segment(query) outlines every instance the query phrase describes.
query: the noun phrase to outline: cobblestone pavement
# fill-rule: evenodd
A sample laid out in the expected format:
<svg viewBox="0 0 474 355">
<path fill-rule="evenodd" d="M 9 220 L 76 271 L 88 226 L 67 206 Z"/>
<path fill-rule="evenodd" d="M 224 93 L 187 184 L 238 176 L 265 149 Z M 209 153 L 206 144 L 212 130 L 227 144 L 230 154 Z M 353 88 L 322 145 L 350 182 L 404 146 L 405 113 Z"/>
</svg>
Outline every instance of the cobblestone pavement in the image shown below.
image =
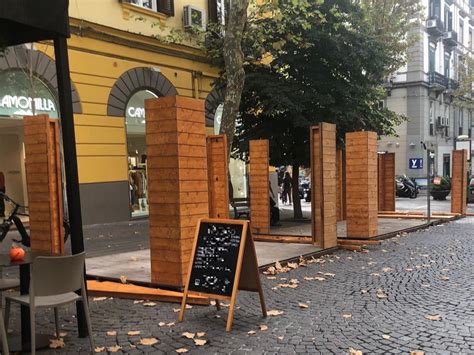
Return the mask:
<svg viewBox="0 0 474 355">
<path fill-rule="evenodd" d="M 212 307 L 195 306 L 186 312 L 185 322 L 177 323 L 176 304 L 157 303 L 150 307 L 132 300 L 107 299 L 100 301 L 91 299 L 94 338 L 98 347 L 121 345 L 123 352 L 134 354 L 145 353 L 175 353 L 176 349 L 185 348 L 191 353 L 301 353 L 346 354 L 350 348 L 367 353 L 408 353 L 414 350 L 422 350 L 427 354 L 474 354 L 474 282 L 473 278 L 474 248 L 473 218 L 466 218 L 458 221 L 402 236 L 384 242 L 379 246 L 369 247 L 367 253 L 340 251 L 322 258 L 320 262 L 277 275 L 276 279 L 262 278 L 268 309 L 283 311 L 281 315 L 262 319 L 257 294 L 243 292 L 239 293 L 233 328 L 230 334 L 225 333 L 226 308 L 218 312 Z M 88 353 L 88 339 L 78 339 L 72 307 L 61 313 L 66 345 L 64 349 L 47 351 L 51 353 Z M 46 312 L 37 320 L 42 331 L 53 333 L 53 312 Z M 206 332 L 200 337 L 207 340 L 207 344 L 198 347 L 193 340 L 181 336 L 185 332 Z M 157 338 L 160 342 L 152 346 L 138 345 L 141 338 Z M 290 283 L 291 278 L 299 281 L 297 288 L 281 288 L 276 285 Z M 18 313 L 12 319 L 13 327 L 18 327 Z M 140 331 L 140 335 L 128 335 L 128 331 Z M 298 303 L 305 303 L 309 308 L 301 308 Z M 267 330 L 258 329 L 260 325 L 267 325 Z M 115 331 L 117 335 L 107 335 L 107 331 Z"/>
</svg>

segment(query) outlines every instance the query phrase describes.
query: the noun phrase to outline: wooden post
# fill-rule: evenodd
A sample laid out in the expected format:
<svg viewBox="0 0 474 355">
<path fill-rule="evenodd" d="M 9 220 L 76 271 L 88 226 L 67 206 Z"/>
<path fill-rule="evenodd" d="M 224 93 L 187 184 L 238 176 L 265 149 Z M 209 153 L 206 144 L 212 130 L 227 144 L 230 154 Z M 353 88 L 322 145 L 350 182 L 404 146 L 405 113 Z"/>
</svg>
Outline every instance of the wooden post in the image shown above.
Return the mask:
<svg viewBox="0 0 474 355">
<path fill-rule="evenodd" d="M 60 156 L 59 121 L 55 119 L 51 119 L 46 115 L 24 117 L 24 134 L 26 175 L 28 196 L 29 203 L 31 250 L 61 255 L 64 254 L 63 204 Z"/>
<path fill-rule="evenodd" d="M 318 245 L 322 248 L 328 248 L 337 246 L 337 213 L 336 211 L 337 197 L 336 187 L 337 183 L 336 176 L 337 172 L 336 161 L 336 125 L 322 122 L 319 126 L 311 127 L 311 151 L 312 213 L 312 231 L 313 243 Z"/>
<path fill-rule="evenodd" d="M 205 128 L 204 101 L 177 96 L 146 100 L 146 132 L 148 175 L 151 269 L 152 282 L 164 285 L 183 286 L 186 280 L 190 255 L 192 250 L 195 227 L 199 218 L 206 218 L 209 212 L 208 201 L 208 181 Z"/>
<path fill-rule="evenodd" d="M 270 215 L 269 192 L 269 140 L 253 140 L 249 142 L 250 170 L 250 209 L 252 234 L 268 234 L 270 231 Z"/>
<path fill-rule="evenodd" d="M 395 153 L 384 153 L 378 155 L 378 211 L 395 211 Z"/>
<path fill-rule="evenodd" d="M 347 238 L 362 238 L 373 237 L 377 235 L 378 229 L 377 172 L 377 134 L 374 132 L 354 132 L 346 134 L 346 193 L 347 215 Z"/>
<path fill-rule="evenodd" d="M 337 194 L 336 203 L 337 221 L 341 221 L 345 220 L 345 177 L 344 179 L 345 160 L 344 151 L 341 149 L 336 149 L 336 180 L 337 184 L 336 189 Z"/>
<path fill-rule="evenodd" d="M 229 219 L 229 185 L 228 176 L 229 172 L 228 163 L 228 156 L 227 135 L 214 135 L 207 137 L 207 151 L 209 190 L 209 216 L 212 218 L 220 218 Z"/>
<path fill-rule="evenodd" d="M 467 206 L 467 150 L 463 149 L 464 150 L 456 150 L 452 152 L 453 156 L 452 174 L 451 185 L 451 213 L 458 213 L 464 215 L 466 214 Z"/>
</svg>

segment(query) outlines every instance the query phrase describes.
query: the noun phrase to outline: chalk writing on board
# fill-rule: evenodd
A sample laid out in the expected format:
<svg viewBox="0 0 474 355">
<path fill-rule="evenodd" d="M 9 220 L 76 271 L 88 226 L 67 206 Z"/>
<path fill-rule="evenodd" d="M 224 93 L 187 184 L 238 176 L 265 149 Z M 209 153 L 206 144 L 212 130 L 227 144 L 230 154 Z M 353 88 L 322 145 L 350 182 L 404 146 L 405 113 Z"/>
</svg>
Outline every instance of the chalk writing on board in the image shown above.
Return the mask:
<svg viewBox="0 0 474 355">
<path fill-rule="evenodd" d="M 230 296 L 232 292 L 238 257 L 243 227 L 239 225 L 220 223 L 211 223 L 203 222 L 200 226 L 194 259 L 192 267 L 189 289 L 198 292 Z"/>
</svg>

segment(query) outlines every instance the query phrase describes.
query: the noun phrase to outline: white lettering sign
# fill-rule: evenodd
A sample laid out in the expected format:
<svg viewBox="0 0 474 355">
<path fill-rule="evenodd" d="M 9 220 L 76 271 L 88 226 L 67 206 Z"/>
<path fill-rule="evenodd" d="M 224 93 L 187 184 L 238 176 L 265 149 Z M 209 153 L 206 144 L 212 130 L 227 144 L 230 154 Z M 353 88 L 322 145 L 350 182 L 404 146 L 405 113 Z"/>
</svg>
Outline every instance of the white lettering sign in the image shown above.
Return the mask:
<svg viewBox="0 0 474 355">
<path fill-rule="evenodd" d="M 137 118 L 145 118 L 145 110 L 144 108 L 136 107 L 138 108 L 133 107 L 129 107 L 127 111 L 127 113 L 128 117 Z"/>
<path fill-rule="evenodd" d="M 34 98 L 22 96 L 17 96 L 5 95 L 0 101 L 0 108 L 10 109 L 25 110 L 32 111 L 33 107 L 33 102 L 35 110 L 45 112 L 55 112 L 56 108 L 54 103 L 51 99 L 41 98 Z"/>
</svg>

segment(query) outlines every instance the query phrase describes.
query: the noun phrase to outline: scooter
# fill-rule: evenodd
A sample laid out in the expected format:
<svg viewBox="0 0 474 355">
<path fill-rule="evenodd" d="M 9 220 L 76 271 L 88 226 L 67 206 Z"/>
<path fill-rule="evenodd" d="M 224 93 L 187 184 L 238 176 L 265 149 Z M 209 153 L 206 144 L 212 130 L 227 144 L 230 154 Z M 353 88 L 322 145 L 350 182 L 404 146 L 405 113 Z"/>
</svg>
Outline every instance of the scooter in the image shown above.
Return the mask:
<svg viewBox="0 0 474 355">
<path fill-rule="evenodd" d="M 399 197 L 408 197 L 413 199 L 418 197 L 419 189 L 416 183 L 405 175 L 401 176 L 396 178 L 396 196 Z"/>
</svg>

